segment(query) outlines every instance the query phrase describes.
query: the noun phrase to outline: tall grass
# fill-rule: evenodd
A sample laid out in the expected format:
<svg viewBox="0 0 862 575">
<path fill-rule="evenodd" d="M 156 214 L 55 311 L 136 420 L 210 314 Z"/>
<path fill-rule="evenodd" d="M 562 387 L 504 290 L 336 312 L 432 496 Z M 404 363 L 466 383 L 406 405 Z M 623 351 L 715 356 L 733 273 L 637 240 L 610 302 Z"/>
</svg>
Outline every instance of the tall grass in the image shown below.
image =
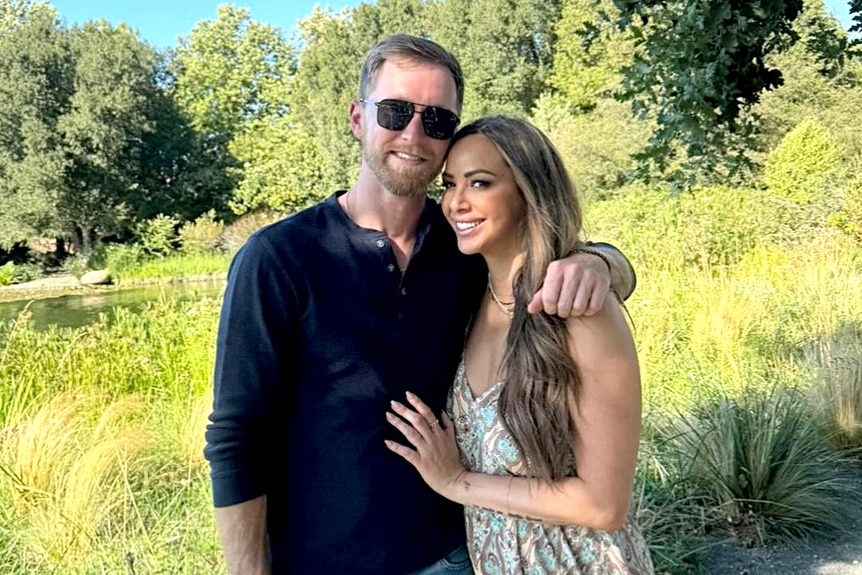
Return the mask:
<svg viewBox="0 0 862 575">
<path fill-rule="evenodd" d="M 210 510 L 208 473 L 201 453 L 205 423 L 211 401 L 210 386 L 218 301 L 207 299 L 192 303 L 161 299 L 140 315 L 121 309 L 85 328 L 36 331 L 29 326 L 27 314 L 0 329 L 0 518 L 0 571 L 13 574 L 127 572 L 127 555 L 138 573 L 218 573 L 222 569 Z"/>
<path fill-rule="evenodd" d="M 110 270 L 114 280 L 123 285 L 149 282 L 159 280 L 169 280 L 179 278 L 192 278 L 221 277 L 226 275 L 231 259 L 231 255 L 219 253 L 215 254 L 187 254 L 147 260 L 132 266 Z"/>
<path fill-rule="evenodd" d="M 837 448 L 862 459 L 862 328 L 858 325 L 848 324 L 831 337 L 813 342 L 810 348 L 805 350 L 804 363 L 813 370 L 813 381 L 809 391 L 809 397 L 815 416 Z"/>
</svg>

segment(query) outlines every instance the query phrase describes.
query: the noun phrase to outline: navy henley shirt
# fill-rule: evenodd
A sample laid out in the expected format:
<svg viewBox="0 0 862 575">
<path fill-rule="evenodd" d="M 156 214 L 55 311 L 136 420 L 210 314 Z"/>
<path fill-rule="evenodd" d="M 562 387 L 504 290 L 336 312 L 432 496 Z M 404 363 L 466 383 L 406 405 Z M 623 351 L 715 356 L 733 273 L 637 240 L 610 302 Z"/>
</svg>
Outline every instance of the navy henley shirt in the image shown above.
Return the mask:
<svg viewBox="0 0 862 575">
<path fill-rule="evenodd" d="M 231 266 L 218 331 L 213 410 L 205 454 L 211 465 L 214 504 L 219 507 L 240 503 L 267 494 L 267 527 L 274 574 L 314 574 L 403 575 L 437 561 L 464 541 L 462 508 L 433 493 L 413 467 L 385 447 L 383 439 L 405 440 L 384 418 L 391 399 L 403 400 L 409 389 L 440 413 L 462 352 L 466 326 L 485 289 L 487 272 L 482 258 L 463 256 L 437 202 L 427 199 L 408 268 L 401 274 L 386 234 L 356 226 L 336 203 L 340 191 L 319 204 L 257 232 L 237 254 Z"/>
</svg>

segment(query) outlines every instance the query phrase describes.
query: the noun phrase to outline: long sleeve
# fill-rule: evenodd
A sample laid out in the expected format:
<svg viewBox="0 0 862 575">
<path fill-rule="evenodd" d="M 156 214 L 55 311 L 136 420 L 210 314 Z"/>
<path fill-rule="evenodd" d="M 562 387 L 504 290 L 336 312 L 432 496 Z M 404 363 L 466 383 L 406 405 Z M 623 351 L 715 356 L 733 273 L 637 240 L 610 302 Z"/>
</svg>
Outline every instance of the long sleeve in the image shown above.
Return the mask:
<svg viewBox="0 0 862 575">
<path fill-rule="evenodd" d="M 254 235 L 238 253 L 231 264 L 218 330 L 215 365 L 213 409 L 206 432 L 205 456 L 210 462 L 215 507 L 224 507 L 250 500 L 265 494 L 268 455 L 266 450 L 268 431 L 273 424 L 270 409 L 291 379 L 292 351 L 296 348 L 291 343 L 295 328 L 293 291 L 277 257 L 265 238 Z"/>
</svg>

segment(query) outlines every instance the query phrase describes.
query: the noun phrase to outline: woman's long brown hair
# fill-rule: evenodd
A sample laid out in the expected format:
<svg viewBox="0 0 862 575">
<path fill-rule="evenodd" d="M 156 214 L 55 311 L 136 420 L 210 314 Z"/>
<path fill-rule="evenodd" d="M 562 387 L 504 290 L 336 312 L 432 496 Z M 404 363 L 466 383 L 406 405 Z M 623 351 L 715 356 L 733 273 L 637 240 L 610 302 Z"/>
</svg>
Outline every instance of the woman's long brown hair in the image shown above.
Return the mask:
<svg viewBox="0 0 862 575">
<path fill-rule="evenodd" d="M 546 314 L 528 314 L 526 307 L 543 282 L 549 263 L 569 255 L 579 246 L 582 216 L 574 188 L 558 153 L 545 135 L 527 122 L 503 116 L 494 116 L 481 119 L 463 127 L 453 139 L 452 144 L 470 134 L 482 134 L 493 142 L 511 169 L 527 207 L 527 215 L 520 231 L 526 256 L 524 264 L 514 282 L 515 308 L 507 338 L 506 351 L 500 367 L 500 378 L 506 382 L 498 403 L 502 420 L 521 452 L 532 475 L 550 481 L 558 480 L 571 472 L 574 464 L 575 432 L 570 410 L 572 400 L 577 401 L 580 384 L 576 368 L 569 352 L 566 323 L 564 319 Z"/>
</svg>

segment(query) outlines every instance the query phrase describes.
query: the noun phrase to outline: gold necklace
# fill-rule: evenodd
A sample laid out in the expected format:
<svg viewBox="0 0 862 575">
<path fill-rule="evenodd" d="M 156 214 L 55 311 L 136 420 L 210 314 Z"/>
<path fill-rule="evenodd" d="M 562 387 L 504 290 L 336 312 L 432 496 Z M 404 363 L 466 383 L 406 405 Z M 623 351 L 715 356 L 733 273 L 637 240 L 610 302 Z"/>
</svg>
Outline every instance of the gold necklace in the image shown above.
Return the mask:
<svg viewBox="0 0 862 575">
<path fill-rule="evenodd" d="M 503 302 L 497 295 L 494 289 L 489 274 L 488 283 L 488 290 L 490 295 L 493 302 L 503 313 L 509 317 L 513 317 L 515 301 L 509 302 Z"/>
</svg>

